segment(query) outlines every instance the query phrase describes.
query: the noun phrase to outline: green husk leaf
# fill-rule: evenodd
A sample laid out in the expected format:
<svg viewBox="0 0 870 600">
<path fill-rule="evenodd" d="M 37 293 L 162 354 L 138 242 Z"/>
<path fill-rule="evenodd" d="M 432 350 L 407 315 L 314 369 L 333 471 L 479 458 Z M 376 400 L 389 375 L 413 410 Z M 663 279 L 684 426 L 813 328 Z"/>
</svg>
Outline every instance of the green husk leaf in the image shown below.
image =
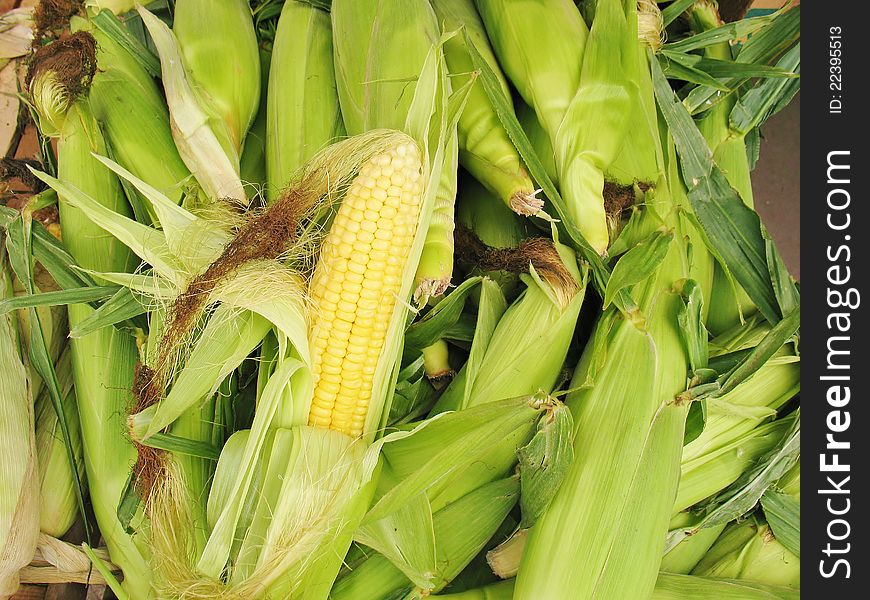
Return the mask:
<svg viewBox="0 0 870 600">
<path fill-rule="evenodd" d="M 698 438 L 703 432 L 706 425 L 708 413 L 707 400 L 700 400 L 692 403 L 688 412 L 685 429 L 683 445 L 685 446 Z"/>
<path fill-rule="evenodd" d="M 748 64 L 732 61 L 707 58 L 702 56 L 669 50 L 661 50 L 661 56 L 684 66 L 707 73 L 711 77 L 720 79 L 757 78 L 777 78 L 788 79 L 796 76 L 793 70 L 777 66 L 769 66 L 761 64 Z M 784 86 L 784 81 L 777 81 Z"/>
<path fill-rule="evenodd" d="M 603 307 L 606 308 L 612 303 L 619 292 L 647 278 L 655 270 L 665 257 L 669 247 L 674 238 L 674 233 L 670 231 L 655 231 L 652 235 L 629 250 L 620 258 L 614 267 L 605 290 Z"/>
<path fill-rule="evenodd" d="M 145 313 L 147 309 L 145 305 L 136 298 L 128 288 L 122 287 L 114 295 L 104 302 L 92 313 L 72 327 L 69 334 L 71 338 L 81 338 L 104 327 L 117 325 Z"/>
<path fill-rule="evenodd" d="M 678 18 L 694 4 L 695 0 L 676 0 L 663 9 L 662 12 L 663 25 L 666 27 Z"/>
<path fill-rule="evenodd" d="M 126 484 L 120 497 L 116 513 L 123 530 L 132 535 L 134 531 L 131 524 L 137 513 L 141 502 L 140 494 L 135 490 L 134 474 L 131 472 Z"/>
<path fill-rule="evenodd" d="M 799 82 L 796 89 L 794 82 L 788 79 L 770 79 L 763 81 L 743 95 L 735 105 L 731 112 L 729 119 L 730 128 L 739 134 L 745 134 L 752 129 L 760 125 L 773 113 L 775 108 L 782 105 L 781 101 L 784 96 L 789 98 L 794 95 L 799 87 Z M 800 70 L 800 43 L 796 43 L 777 63 L 777 67 L 783 71 L 799 74 Z"/>
<path fill-rule="evenodd" d="M 800 4 L 788 10 L 778 13 L 769 25 L 757 32 L 743 46 L 735 61 L 746 64 L 767 64 L 774 60 L 800 38 Z M 722 101 L 727 95 L 719 93 L 717 89 L 707 86 L 699 86 L 691 91 L 686 97 L 683 103 L 692 115 L 708 109 L 715 104 Z M 732 78 L 722 82 L 731 89 L 736 90 L 746 82 L 747 78 Z"/>
<path fill-rule="evenodd" d="M 725 376 L 720 388 L 712 397 L 721 396 L 731 391 L 757 371 L 790 339 L 796 334 L 800 327 L 800 306 L 798 305 L 784 318 L 775 325 L 745 359 L 741 361 L 738 365 Z"/>
<path fill-rule="evenodd" d="M 704 71 L 684 63 L 673 60 L 661 53 L 658 58 L 661 64 L 663 71 L 668 78 L 684 81 L 699 85 L 708 86 L 720 91 L 728 93 L 732 91 L 728 86 L 711 75 Z"/>
<path fill-rule="evenodd" d="M 763 228 L 762 233 L 765 239 L 767 262 L 769 267 L 771 280 L 773 284 L 775 294 L 782 314 L 789 314 L 800 305 L 800 294 L 780 255 L 777 250 L 774 242 L 770 237 L 767 231 Z"/>
<path fill-rule="evenodd" d="M 710 46 L 742 39 L 752 35 L 760 29 L 769 25 L 777 15 L 773 14 L 747 18 L 722 25 L 677 41 L 666 43 L 663 48 L 670 51 L 688 52 Z M 662 15 L 669 9 L 666 8 Z"/>
<path fill-rule="evenodd" d="M 420 350 L 432 344 L 443 336 L 450 327 L 456 324 L 461 315 L 467 296 L 482 279 L 479 277 L 469 277 L 447 295 L 421 319 L 411 324 L 405 332 L 405 344 L 407 348 Z"/>
<path fill-rule="evenodd" d="M 777 586 L 771 586 L 747 581 L 731 579 L 724 579 L 686 575 L 661 573 L 656 583 L 656 587 L 651 600 L 708 600 L 714 598 L 718 600 L 800 600 L 800 590 Z"/>
<path fill-rule="evenodd" d="M 546 413 L 538 422 L 535 434 L 529 443 L 518 450 L 520 480 L 521 490 L 520 502 L 522 517 L 521 528 L 530 528 L 544 512 L 557 492 L 574 458 L 573 437 L 573 421 L 569 408 L 558 401 L 554 408 Z"/>
<path fill-rule="evenodd" d="M 684 284 L 681 296 L 683 300 L 684 306 L 679 315 L 678 319 L 686 344 L 689 356 L 690 367 L 693 373 L 701 369 L 706 369 L 708 365 L 708 344 L 707 333 L 703 321 L 703 300 L 701 287 L 694 280 L 688 280 Z"/>
<path fill-rule="evenodd" d="M 161 73 L 159 58 L 137 39 L 111 11 L 105 9 L 90 18 L 91 22 L 106 35 L 123 47 L 152 77 L 160 77 Z"/>
<path fill-rule="evenodd" d="M 788 494 L 770 488 L 765 491 L 760 501 L 766 518 L 777 540 L 793 554 L 800 559 L 800 502 Z"/>
<path fill-rule="evenodd" d="M 87 274 L 77 269 L 71 268 L 77 263 L 59 241 L 47 231 L 40 222 L 31 222 L 31 247 L 33 258 L 38 262 L 43 265 L 58 285 L 64 289 L 93 286 L 94 282 Z M 10 233 L 21 227 L 21 216 L 19 211 L 0 205 L 0 220 L 2 227 L 8 229 Z"/>
<path fill-rule="evenodd" d="M 39 293 L 0 300 L 0 315 L 13 310 L 43 306 L 57 306 L 80 303 L 88 303 L 106 299 L 116 294 L 121 289 L 116 286 L 97 286 L 76 288 Z"/>
<path fill-rule="evenodd" d="M 77 188 L 39 171 L 33 170 L 34 175 L 61 194 L 69 204 L 81 210 L 96 224 L 114 236 L 127 246 L 143 260 L 152 266 L 160 275 L 173 282 L 180 283 L 181 279 L 182 267 L 170 249 L 162 232 L 123 216 L 104 206 Z"/>
<path fill-rule="evenodd" d="M 217 461 L 220 455 L 220 448 L 217 447 L 207 442 L 190 439 L 167 433 L 158 433 L 149 437 L 143 444 L 150 447 L 164 450 L 169 452 L 216 461 Z"/>
<path fill-rule="evenodd" d="M 751 208 L 747 207 L 716 165 L 708 145 L 689 114 L 676 98 L 657 62 L 651 59 L 655 91 L 659 106 L 668 124 L 680 157 L 683 178 L 689 191 L 688 196 L 697 217 L 713 245 L 719 250 L 727 266 L 768 321 L 775 324 L 780 316 L 766 261 L 766 250 L 759 217 Z"/>
<path fill-rule="evenodd" d="M 435 570 L 435 537 L 431 507 L 425 492 L 421 491 L 404 505 L 394 512 L 377 521 L 367 523 L 360 527 L 353 536 L 355 540 L 375 550 L 387 558 L 393 565 L 397 567 L 416 585 L 426 589 L 431 588 Z"/>
</svg>

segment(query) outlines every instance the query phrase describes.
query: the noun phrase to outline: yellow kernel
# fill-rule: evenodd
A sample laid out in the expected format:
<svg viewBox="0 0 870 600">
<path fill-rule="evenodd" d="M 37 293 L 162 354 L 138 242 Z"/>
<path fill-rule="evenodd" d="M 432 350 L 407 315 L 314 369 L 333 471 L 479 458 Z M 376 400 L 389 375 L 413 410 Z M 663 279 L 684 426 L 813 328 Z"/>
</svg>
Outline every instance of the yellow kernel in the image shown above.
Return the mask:
<svg viewBox="0 0 870 600">
<path fill-rule="evenodd" d="M 363 260 L 351 261 L 348 265 L 348 271 L 352 273 L 361 274 L 366 273 L 366 264 L 364 258 Z M 365 254 L 360 256 L 365 257 Z"/>
<path fill-rule="evenodd" d="M 362 274 L 352 272 L 348 272 L 345 277 L 345 280 L 351 283 L 357 283 L 362 284 L 364 278 Z"/>
</svg>

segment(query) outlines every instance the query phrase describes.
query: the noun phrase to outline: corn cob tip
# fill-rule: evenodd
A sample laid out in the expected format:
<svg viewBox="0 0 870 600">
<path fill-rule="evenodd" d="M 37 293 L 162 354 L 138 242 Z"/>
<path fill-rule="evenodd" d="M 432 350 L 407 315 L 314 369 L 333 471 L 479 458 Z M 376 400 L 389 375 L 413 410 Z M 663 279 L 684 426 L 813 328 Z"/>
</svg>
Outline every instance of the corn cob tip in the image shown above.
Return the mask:
<svg viewBox="0 0 870 600">
<path fill-rule="evenodd" d="M 656 2 L 649 0 L 639 0 L 637 5 L 638 37 L 641 42 L 646 44 L 653 52 L 657 53 L 661 48 L 665 42 L 666 36 L 662 14 Z"/>
<path fill-rule="evenodd" d="M 442 389 L 453 377 L 455 373 L 449 363 L 449 348 L 446 342 L 442 338 L 433 344 L 423 349 L 422 353 L 424 361 L 424 368 L 426 376 L 432 386 L 437 390 Z"/>
<path fill-rule="evenodd" d="M 439 297 L 445 293 L 450 286 L 450 278 L 442 278 L 440 279 L 425 279 L 420 282 L 414 291 L 413 298 L 414 303 L 418 306 L 426 305 L 430 299 Z"/>
<path fill-rule="evenodd" d="M 67 112 L 78 97 L 87 92 L 97 68 L 96 51 L 96 41 L 90 33 L 81 31 L 42 47 L 35 52 L 31 60 L 25 79 L 25 86 L 37 111 L 40 115 L 43 129 L 60 130 Z"/>
<path fill-rule="evenodd" d="M 537 197 L 537 194 L 543 190 L 538 189 L 530 192 L 526 191 L 518 191 L 513 194 L 510 199 L 510 208 L 519 215 L 526 216 L 536 216 L 543 208 L 544 204 L 543 200 Z"/>
</svg>

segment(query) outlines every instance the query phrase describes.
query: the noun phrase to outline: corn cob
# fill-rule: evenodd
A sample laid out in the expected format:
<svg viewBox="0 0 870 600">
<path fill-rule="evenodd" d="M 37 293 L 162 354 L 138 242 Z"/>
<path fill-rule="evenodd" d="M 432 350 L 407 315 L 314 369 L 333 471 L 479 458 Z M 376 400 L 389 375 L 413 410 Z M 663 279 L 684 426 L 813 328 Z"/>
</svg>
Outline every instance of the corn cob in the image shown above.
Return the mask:
<svg viewBox="0 0 870 600">
<path fill-rule="evenodd" d="M 646 208 L 637 215 L 639 230 L 650 232 L 663 224 L 675 232 L 662 261 L 647 279 L 634 285 L 630 292 L 642 316 L 642 322 L 609 308 L 601 317 L 575 371 L 567 401 L 575 420 L 575 461 L 547 512 L 532 529 L 517 579 L 516 598 L 560 597 L 569 593 L 578 597 L 621 598 L 648 597 L 653 591 L 679 478 L 680 458 L 688 406 L 673 399 L 686 388 L 689 365 L 679 315 L 685 305 L 679 294 L 688 279 L 695 281 L 704 298 L 707 294 L 711 260 L 694 230 L 678 213 L 689 206 L 676 172 L 673 147 L 668 145 L 668 164 L 660 166 L 655 188 L 646 193 Z M 639 91 L 647 104 L 653 93 L 649 78 L 639 79 Z M 659 139 L 658 125 L 652 122 L 633 134 Z M 688 261 L 686 240 L 692 240 L 692 261 Z M 567 565 L 568 557 L 582 556 L 584 560 Z M 629 580 L 623 576 L 629 568 L 633 574 Z M 629 11 L 628 22 L 634 22 L 633 11 Z M 579 515 L 576 506 L 585 506 Z"/>
<path fill-rule="evenodd" d="M 314 153 L 344 133 L 337 93 L 333 65 L 333 48 L 329 14 L 307 2 L 289 0 L 284 3 L 275 36 L 268 88 L 268 118 L 266 152 L 269 198 L 275 198 L 286 185 L 290 178 Z"/>
<path fill-rule="evenodd" d="M 386 332 L 400 286 L 404 264 L 416 232 L 422 191 L 421 158 L 416 145 L 408 141 L 374 158 L 360 170 L 360 174 L 348 190 L 321 251 L 321 257 L 310 285 L 310 296 L 318 309 L 312 318 L 311 335 L 313 354 L 314 393 L 309 419 L 309 425 L 332 428 L 356 438 L 380 419 L 378 410 L 369 411 L 375 369 L 385 341 Z"/>
<path fill-rule="evenodd" d="M 533 215 L 542 208 L 543 203 L 535 197 L 534 186 L 524 167 L 517 151 L 500 122 L 480 83 L 473 84 L 458 123 L 459 160 L 464 167 L 512 210 L 522 215 Z M 459 32 L 444 43 L 445 60 L 457 88 L 468 82 L 475 69 L 463 36 L 467 34 L 497 77 L 506 98 L 510 98 L 510 92 L 490 47 L 483 25 L 471 0 L 434 0 L 432 4 L 444 33 Z"/>
<path fill-rule="evenodd" d="M 83 440 L 86 472 L 90 483 L 90 495 L 96 518 L 113 560 L 124 570 L 124 588 L 135 597 L 147 597 L 151 579 L 142 548 L 122 527 L 117 517 L 117 502 L 126 487 L 135 451 L 126 436 L 123 415 L 129 403 L 129 392 L 136 355 L 135 342 L 130 334 L 109 326 L 86 336 L 70 340 L 76 395 L 89 401 L 77 403 Z M 86 100 L 76 97 L 82 83 L 90 81 L 97 64 L 93 41 L 81 32 L 44 48 L 34 59 L 27 82 L 43 133 L 58 136 L 58 174 L 118 213 L 129 215 L 130 211 L 116 177 L 93 157 L 92 153 L 106 155 L 106 147 Z M 100 272 L 124 272 L 132 267 L 131 254 L 125 247 L 96 225 L 61 194 L 59 198 L 60 223 L 64 230 L 77 232 L 66 239 L 66 247 L 81 267 Z M 63 79 L 52 67 L 59 58 L 79 67 L 76 80 Z M 69 321 L 72 328 L 92 313 L 90 306 L 77 304 L 69 307 Z"/>
</svg>

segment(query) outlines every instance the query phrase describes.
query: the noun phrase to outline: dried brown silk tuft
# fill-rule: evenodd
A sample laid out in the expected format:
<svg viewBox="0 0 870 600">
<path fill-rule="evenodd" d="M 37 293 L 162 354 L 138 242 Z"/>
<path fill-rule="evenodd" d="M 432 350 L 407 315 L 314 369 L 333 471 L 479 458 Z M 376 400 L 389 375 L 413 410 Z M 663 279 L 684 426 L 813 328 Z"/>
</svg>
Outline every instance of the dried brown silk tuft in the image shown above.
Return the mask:
<svg viewBox="0 0 870 600">
<path fill-rule="evenodd" d="M 496 248 L 486 245 L 469 229 L 457 223 L 455 234 L 456 247 L 462 250 L 456 254 L 463 260 L 476 266 L 485 271 L 501 270 L 516 273 L 529 272 L 529 264 L 553 286 L 565 291 L 571 296 L 579 289 L 579 285 L 571 274 L 565 267 L 551 239 L 542 237 L 527 238 L 514 248 Z"/>
<path fill-rule="evenodd" d="M 34 10 L 33 14 L 34 28 L 34 44 L 38 44 L 43 39 L 63 30 L 68 26 L 70 17 L 78 13 L 83 8 L 83 0 L 41 0 Z"/>
<path fill-rule="evenodd" d="M 130 414 L 135 414 L 157 403 L 162 397 L 167 384 L 175 350 L 186 337 L 205 308 L 211 294 L 219 284 L 240 267 L 252 261 L 276 259 L 286 251 L 298 234 L 301 219 L 320 198 L 305 192 L 307 188 L 304 181 L 298 185 L 287 189 L 278 200 L 266 209 L 251 216 L 244 222 L 218 258 L 201 273 L 192 279 L 185 290 L 174 301 L 167 312 L 166 329 L 160 341 L 159 351 L 154 369 L 139 363 L 134 374 L 133 390 L 134 404 Z M 165 466 L 165 452 L 137 443 L 138 457 L 134 472 L 138 491 L 143 498 L 147 499 L 155 483 L 159 482 Z"/>
<path fill-rule="evenodd" d="M 63 87 L 70 103 L 88 90 L 97 68 L 96 41 L 90 33 L 82 31 L 64 37 L 38 49 L 30 59 L 24 85 L 29 89 L 34 79 L 45 73 L 52 73 Z"/>
</svg>

